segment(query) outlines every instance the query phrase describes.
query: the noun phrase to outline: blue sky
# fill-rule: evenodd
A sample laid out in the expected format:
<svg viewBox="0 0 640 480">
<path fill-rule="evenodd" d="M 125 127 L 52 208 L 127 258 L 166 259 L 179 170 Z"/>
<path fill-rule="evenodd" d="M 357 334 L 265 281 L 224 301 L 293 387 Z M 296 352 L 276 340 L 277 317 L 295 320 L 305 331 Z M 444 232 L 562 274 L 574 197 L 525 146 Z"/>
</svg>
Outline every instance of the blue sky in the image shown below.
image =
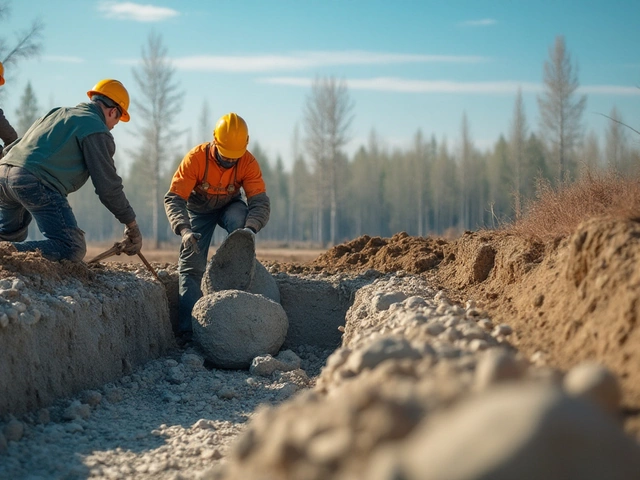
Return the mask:
<svg viewBox="0 0 640 480">
<path fill-rule="evenodd" d="M 408 149 L 417 130 L 456 143 L 463 114 L 467 115 L 473 141 L 479 148 L 487 148 L 509 130 L 517 88 L 522 88 L 529 130 L 538 130 L 537 96 L 542 90 L 543 65 L 557 35 L 564 35 L 573 63 L 577 63 L 581 88 L 588 96 L 584 125 L 602 136 L 608 121 L 597 113 L 609 114 L 615 105 L 625 123 L 640 129 L 640 27 L 640 1 L 538 1 L 322 0 L 143 0 L 139 2 L 78 0 L 12 0 L 9 21 L 0 22 L 1 36 L 12 40 L 14 32 L 25 28 L 38 16 L 44 21 L 44 48 L 40 57 L 21 62 L 15 70 L 6 72 L 6 82 L 0 106 L 11 121 L 28 81 L 32 83 L 43 111 L 57 105 L 74 105 L 86 100 L 86 91 L 102 78 L 121 79 L 133 98 L 140 94 L 132 72 L 151 31 L 160 34 L 177 71 L 175 78 L 184 94 L 182 113 L 173 120 L 178 128 L 192 132 L 176 139 L 176 153 L 184 154 L 190 145 L 201 142 L 199 120 L 205 99 L 211 111 L 211 129 L 219 116 L 234 110 L 248 121 L 251 143 L 258 142 L 273 161 L 279 154 L 289 169 L 293 131 L 297 123 L 302 130 L 303 109 L 314 78 L 331 76 L 345 81 L 355 106 L 348 154 L 354 153 L 374 129 L 385 147 Z M 113 131 L 118 145 L 118 163 L 127 166 L 126 149 L 136 147 L 139 118 L 132 107 L 130 123 L 118 125 Z"/>
</svg>

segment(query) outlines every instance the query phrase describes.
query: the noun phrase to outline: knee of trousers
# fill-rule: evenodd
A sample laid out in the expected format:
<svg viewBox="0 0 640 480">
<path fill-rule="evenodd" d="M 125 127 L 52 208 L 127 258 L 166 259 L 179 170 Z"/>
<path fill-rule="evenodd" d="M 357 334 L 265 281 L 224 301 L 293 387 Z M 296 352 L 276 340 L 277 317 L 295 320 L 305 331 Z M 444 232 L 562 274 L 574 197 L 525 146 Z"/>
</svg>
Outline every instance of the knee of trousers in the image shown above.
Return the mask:
<svg viewBox="0 0 640 480">
<path fill-rule="evenodd" d="M 71 234 L 70 243 L 63 257 L 68 260 L 75 262 L 80 262 L 84 259 L 87 250 L 84 236 L 84 232 L 80 229 L 76 228 L 72 235 Z"/>
<path fill-rule="evenodd" d="M 8 241 L 13 242 L 21 242 L 27 239 L 28 233 L 28 225 L 14 232 L 8 233 L 4 232 L 0 233 L 0 240 Z"/>
</svg>

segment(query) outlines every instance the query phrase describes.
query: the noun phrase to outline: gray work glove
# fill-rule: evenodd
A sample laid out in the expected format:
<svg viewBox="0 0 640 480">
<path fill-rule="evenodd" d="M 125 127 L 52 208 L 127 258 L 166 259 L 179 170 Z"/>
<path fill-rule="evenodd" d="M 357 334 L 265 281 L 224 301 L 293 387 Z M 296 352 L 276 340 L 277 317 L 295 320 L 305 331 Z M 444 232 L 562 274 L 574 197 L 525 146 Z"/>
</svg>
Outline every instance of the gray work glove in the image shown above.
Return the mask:
<svg viewBox="0 0 640 480">
<path fill-rule="evenodd" d="M 242 230 L 246 231 L 250 233 L 254 236 L 256 235 L 256 231 L 250 227 L 244 227 Z"/>
<path fill-rule="evenodd" d="M 199 233 L 194 233 L 190 228 L 185 228 L 181 230 L 182 246 L 185 251 L 193 250 L 196 254 L 200 252 L 198 245 L 198 240 L 203 236 Z"/>
<path fill-rule="evenodd" d="M 142 247 L 142 236 L 139 228 L 136 222 L 132 222 L 134 223 L 125 226 L 124 232 L 125 238 L 122 244 L 122 252 L 130 256 L 135 255 L 139 253 Z"/>
</svg>

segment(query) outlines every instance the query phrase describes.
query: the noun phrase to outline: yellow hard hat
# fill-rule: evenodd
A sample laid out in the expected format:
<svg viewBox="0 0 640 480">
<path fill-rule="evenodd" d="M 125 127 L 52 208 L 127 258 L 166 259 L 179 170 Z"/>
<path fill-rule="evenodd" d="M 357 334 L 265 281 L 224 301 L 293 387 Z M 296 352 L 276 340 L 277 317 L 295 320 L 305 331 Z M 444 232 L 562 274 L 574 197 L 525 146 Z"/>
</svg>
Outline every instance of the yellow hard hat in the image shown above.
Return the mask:
<svg viewBox="0 0 640 480">
<path fill-rule="evenodd" d="M 2 62 L 0 62 L 0 87 L 2 84 L 3 86 L 5 82 L 4 75 L 4 68 Z"/>
<path fill-rule="evenodd" d="M 249 140 L 248 129 L 246 122 L 239 116 L 235 113 L 228 113 L 220 118 L 216 124 L 214 131 L 214 141 L 221 155 L 227 158 L 236 159 L 242 157 L 246 151 Z"/>
<path fill-rule="evenodd" d="M 128 122 L 130 118 L 128 111 L 130 101 L 128 92 L 120 81 L 112 79 L 104 79 L 97 83 L 87 94 L 89 98 L 97 94 L 103 95 L 116 102 L 122 111 L 122 115 L 119 121 Z"/>
</svg>

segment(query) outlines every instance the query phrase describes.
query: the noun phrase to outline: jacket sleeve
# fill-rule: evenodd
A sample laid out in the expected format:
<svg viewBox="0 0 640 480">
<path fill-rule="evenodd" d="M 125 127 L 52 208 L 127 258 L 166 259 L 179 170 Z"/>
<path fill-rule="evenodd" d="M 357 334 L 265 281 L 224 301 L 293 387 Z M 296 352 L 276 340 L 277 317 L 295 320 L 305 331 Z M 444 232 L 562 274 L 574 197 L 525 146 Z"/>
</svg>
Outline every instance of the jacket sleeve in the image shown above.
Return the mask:
<svg viewBox="0 0 640 480">
<path fill-rule="evenodd" d="M 164 201 L 165 211 L 171 227 L 172 231 L 178 235 L 180 235 L 180 230 L 185 227 L 187 228 L 191 228 L 190 220 L 188 215 L 187 206 L 187 201 L 179 195 L 169 190 L 164 197 Z"/>
<path fill-rule="evenodd" d="M 81 144 L 86 165 L 97 195 L 103 204 L 116 218 L 121 224 L 127 224 L 135 220 L 136 216 L 124 192 L 122 180 L 117 173 L 113 157 L 115 153 L 115 142 L 110 133 L 96 133 L 85 137 Z"/>
<path fill-rule="evenodd" d="M 265 192 L 247 198 L 248 208 L 248 214 L 245 223 L 245 227 L 251 227 L 257 232 L 261 230 L 268 222 L 270 215 L 270 199 Z"/>
<path fill-rule="evenodd" d="M 5 146 L 7 146 L 15 141 L 18 137 L 18 136 L 14 128 L 10 124 L 4 115 L 2 109 L 0 109 L 0 138 Z M 0 150 L 0 157 L 2 156 Z"/>
</svg>

